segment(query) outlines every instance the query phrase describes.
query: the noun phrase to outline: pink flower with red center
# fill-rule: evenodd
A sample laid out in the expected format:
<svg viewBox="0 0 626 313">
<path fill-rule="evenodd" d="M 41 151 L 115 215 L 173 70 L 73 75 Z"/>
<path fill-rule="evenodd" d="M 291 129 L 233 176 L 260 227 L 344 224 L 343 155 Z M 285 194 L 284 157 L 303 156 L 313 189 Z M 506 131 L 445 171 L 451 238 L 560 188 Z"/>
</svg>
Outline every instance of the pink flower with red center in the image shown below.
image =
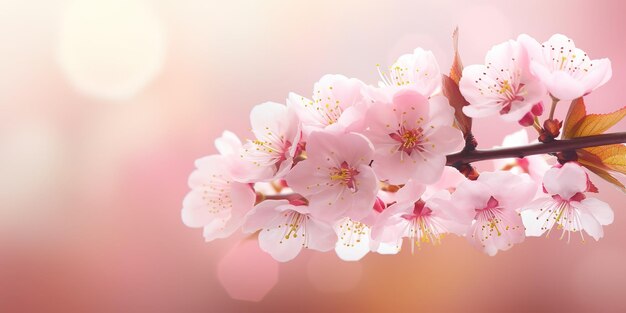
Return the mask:
<svg viewBox="0 0 626 313">
<path fill-rule="evenodd" d="M 556 166 L 547 171 L 543 179 L 544 192 L 549 196 L 540 198 L 525 206 L 521 213 L 528 236 L 540 236 L 545 233 L 549 234 L 556 224 L 561 233 L 560 238 L 564 237 L 567 232 L 568 242 L 572 232 L 579 232 L 582 240 L 584 241 L 583 230 L 597 241 L 604 236 L 602 226 L 611 224 L 614 218 L 612 210 L 608 204 L 597 199 L 587 197 L 584 192 L 597 192 L 597 190 L 582 167 L 574 162 L 569 162 L 561 166 Z"/>
<path fill-rule="evenodd" d="M 405 88 L 413 90 L 428 97 L 438 94 L 441 90 L 441 73 L 438 64 L 434 55 L 431 51 L 425 50 L 421 48 L 416 48 L 412 54 L 405 54 L 399 57 L 395 63 L 389 67 L 388 73 L 383 73 L 379 67 L 378 71 L 382 80 L 378 85 L 382 88 Z"/>
<path fill-rule="evenodd" d="M 462 134 L 458 129 L 452 127 L 454 111 L 443 97 L 434 97 L 429 100 L 424 96 L 412 90 L 400 90 L 394 94 L 391 101 L 378 100 L 371 105 L 366 114 L 365 118 L 367 127 L 362 133 L 373 143 L 375 150 L 373 167 L 379 179 L 395 185 L 406 183 L 411 177 L 423 183 L 431 183 L 437 181 L 443 170 L 446 160 L 446 155 L 460 150 L 464 142 Z"/>
<path fill-rule="evenodd" d="M 370 213 L 374 205 L 378 188 L 378 181 L 373 171 L 369 166 L 373 153 L 370 143 L 362 135 L 351 133 L 330 133 L 322 131 L 317 131 L 310 134 L 307 144 L 307 159 L 298 163 L 285 178 L 290 188 L 310 200 L 310 210 L 325 221 L 337 221 L 343 217 L 349 217 L 356 221 L 360 221 Z"/>
<path fill-rule="evenodd" d="M 288 103 L 296 112 L 302 123 L 303 130 L 306 136 L 311 132 L 317 130 L 340 131 L 349 131 L 351 126 L 362 119 L 362 113 L 367 102 L 361 93 L 366 84 L 354 78 L 348 78 L 342 75 L 325 75 L 315 84 L 312 99 L 308 99 L 292 92 L 289 96 Z"/>
<path fill-rule="evenodd" d="M 492 48 L 486 55 L 484 65 L 472 65 L 465 67 L 459 85 L 461 92 L 470 105 L 463 108 L 463 112 L 471 117 L 478 118 L 500 114 L 506 121 L 518 121 L 531 111 L 533 106 L 541 101 L 543 97 L 547 95 L 546 90 L 542 83 L 530 73 L 528 56 L 520 43 L 510 40 Z"/>
<path fill-rule="evenodd" d="M 376 240 L 387 243 L 395 243 L 399 248 L 403 238 L 408 238 L 412 244 L 412 252 L 415 246 L 421 247 L 421 243 L 438 244 L 443 236 L 448 233 L 464 235 L 471 223 L 472 217 L 459 209 L 451 200 L 451 195 L 449 190 L 453 190 L 461 182 L 467 180 L 456 169 L 447 167 L 441 179 L 435 184 L 426 186 L 411 180 L 398 191 L 394 203 L 382 213 L 372 231 L 372 237 Z"/>
<path fill-rule="evenodd" d="M 188 183 L 191 190 L 183 199 L 182 220 L 186 226 L 196 228 L 203 228 L 204 237 L 206 241 L 228 237 L 242 225 L 246 213 L 252 209 L 255 201 L 255 193 L 249 184 L 236 182 L 232 176 L 233 168 L 233 153 L 239 149 L 241 144 L 236 136 L 229 132 L 225 132 L 223 136 L 216 140 L 215 144 L 221 154 L 204 157 L 195 161 L 196 168 L 189 177 Z"/>
<path fill-rule="evenodd" d="M 508 250 L 515 244 L 522 242 L 525 238 L 524 231 L 524 225 L 518 211 L 532 199 L 536 191 L 536 185 L 526 174 L 516 175 L 509 172 L 487 172 L 481 174 L 476 181 L 465 181 L 460 184 L 453 194 L 453 202 L 462 210 L 474 218 L 474 222 L 466 235 L 467 239 L 477 248 L 492 256 L 500 250 Z"/>
<path fill-rule="evenodd" d="M 302 151 L 300 124 L 295 112 L 284 105 L 272 102 L 268 102 L 255 106 L 252 110 L 250 116 L 252 131 L 257 139 L 248 141 L 240 150 L 240 157 L 246 170 L 237 171 L 236 179 L 243 182 L 250 182 L 267 181 L 283 177 L 293 164 L 293 159 Z"/>
<path fill-rule="evenodd" d="M 296 257 L 303 248 L 326 252 L 334 248 L 337 240 L 337 236 L 331 226 L 321 221 L 311 214 L 308 206 L 302 201 L 274 200 L 265 200 L 254 207 L 246 216 L 246 220 L 243 226 L 244 232 L 250 233 L 260 230 L 258 237 L 260 248 L 271 255 L 276 261 L 285 262 L 291 260 Z"/>
<path fill-rule="evenodd" d="M 530 69 L 545 85 L 552 96 L 560 100 L 572 100 L 585 95 L 608 82 L 612 75 L 611 63 L 609 59 L 591 60 L 584 51 L 576 47 L 573 40 L 561 34 L 555 34 L 547 41 L 541 44 L 531 37 L 524 34 L 519 36 L 518 40 L 528 52 L 530 59 Z"/>
</svg>

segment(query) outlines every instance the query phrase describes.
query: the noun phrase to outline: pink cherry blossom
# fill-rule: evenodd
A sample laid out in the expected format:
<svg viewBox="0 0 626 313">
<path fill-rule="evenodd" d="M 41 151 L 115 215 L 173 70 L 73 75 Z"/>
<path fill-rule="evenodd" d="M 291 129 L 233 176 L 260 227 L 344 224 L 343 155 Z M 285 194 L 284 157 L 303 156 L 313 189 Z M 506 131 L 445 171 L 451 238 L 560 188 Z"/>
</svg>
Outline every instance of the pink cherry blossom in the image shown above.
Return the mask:
<svg viewBox="0 0 626 313">
<path fill-rule="evenodd" d="M 517 121 L 523 118 L 535 104 L 539 103 L 546 94 L 546 90 L 542 83 L 530 73 L 528 56 L 520 43 L 510 40 L 492 48 L 486 55 L 484 65 L 471 65 L 464 68 L 459 87 L 461 92 L 470 105 L 463 108 L 463 112 L 471 117 L 477 118 L 500 114 L 506 121 Z"/>
<path fill-rule="evenodd" d="M 412 178 L 425 183 L 431 183 L 436 181 L 442 173 L 446 160 L 446 155 L 460 150 L 464 142 L 462 134 L 458 129 L 452 127 L 454 110 L 449 106 L 445 98 L 439 96 L 428 99 L 424 96 L 412 90 L 400 90 L 394 94 L 391 103 L 379 100 L 372 104 L 368 110 L 365 117 L 367 129 L 362 132 L 373 143 L 375 151 L 373 167 L 380 180 L 384 180 L 395 185 L 404 183 Z"/>
<path fill-rule="evenodd" d="M 433 53 L 418 47 L 412 54 L 407 54 L 400 56 L 396 62 L 390 67 L 388 73 L 384 73 L 378 68 L 382 81 L 378 84 L 382 88 L 406 88 L 414 90 L 423 95 L 430 97 L 441 92 L 441 73 L 437 62 Z"/>
<path fill-rule="evenodd" d="M 474 222 L 466 235 L 467 239 L 476 247 L 491 256 L 495 255 L 500 250 L 508 250 L 515 244 L 522 242 L 525 238 L 523 225 L 518 210 L 531 200 L 536 191 L 536 185 L 526 174 L 516 175 L 509 172 L 486 172 L 481 174 L 476 181 L 467 181 L 460 183 L 453 195 L 453 201 L 456 205 L 474 218 Z"/>
<path fill-rule="evenodd" d="M 572 100 L 585 95 L 605 84 L 612 76 L 611 62 L 607 59 L 591 60 L 583 50 L 576 48 L 573 40 L 561 34 L 556 34 L 541 45 L 533 38 L 524 34 L 518 37 L 518 41 L 525 47 L 531 60 L 530 69 L 545 85 L 552 96 L 561 100 Z"/>
<path fill-rule="evenodd" d="M 545 233 L 549 234 L 556 224 L 558 229 L 562 230 L 561 239 L 567 232 L 569 241 L 572 232 L 579 232 L 582 240 L 584 241 L 583 230 L 597 241 L 603 237 L 602 225 L 610 225 L 613 221 L 613 212 L 609 205 L 597 199 L 585 196 L 585 192 L 595 189 L 587 174 L 580 165 L 574 162 L 569 162 L 561 166 L 556 166 L 547 171 L 543 181 L 544 191 L 547 196 L 538 199 L 525 206 L 522 212 L 522 216 L 526 230 L 527 236 L 540 236 Z"/>
<path fill-rule="evenodd" d="M 296 257 L 303 248 L 321 251 L 329 251 L 334 247 L 337 240 L 337 236 L 331 226 L 319 220 L 311 214 L 308 206 L 303 202 L 292 202 L 285 200 L 265 200 L 254 207 L 247 215 L 243 228 L 244 232 L 250 233 L 260 230 L 258 238 L 260 248 L 271 255 L 276 261 L 285 262 L 291 260 Z"/>
<path fill-rule="evenodd" d="M 293 110 L 284 105 L 271 102 L 267 102 L 253 107 L 250 116 L 252 130 L 256 138 L 255 140 L 249 140 L 241 149 L 240 155 L 245 171 L 238 171 L 237 180 L 244 182 L 251 182 L 266 181 L 283 177 L 293 164 L 293 160 L 301 149 L 300 143 L 301 135 L 300 124 Z"/>
<path fill-rule="evenodd" d="M 507 170 L 517 174 L 526 173 L 539 185 L 541 182 L 546 171 L 550 168 L 545 155 L 530 155 L 522 158 L 512 158 L 496 159 L 493 161 L 495 169 L 500 170 Z M 525 128 L 514 133 L 506 135 L 502 143 L 502 147 L 511 147 L 524 146 L 529 144 L 528 133 Z"/>
<path fill-rule="evenodd" d="M 422 243 L 438 244 L 444 234 L 451 233 L 463 236 L 471 224 L 472 216 L 462 211 L 452 202 L 449 190 L 453 190 L 460 182 L 466 180 L 456 169 L 446 167 L 445 173 L 437 183 L 428 187 L 411 180 L 398 191 L 395 198 L 396 202 L 384 211 L 372 229 L 372 238 L 381 242 L 394 243 L 399 246 L 403 238 L 410 238 L 412 252 L 415 246 L 420 247 Z"/>
<path fill-rule="evenodd" d="M 325 75 L 315 84 L 312 99 L 308 99 L 294 93 L 289 94 L 288 105 L 293 108 L 302 122 L 303 131 L 307 137 L 310 132 L 317 130 L 342 131 L 348 130 L 356 122 L 362 120 L 362 113 L 367 103 L 362 93 L 362 89 L 366 85 L 362 82 L 353 78 L 348 78 L 342 75 Z"/>
<path fill-rule="evenodd" d="M 245 214 L 253 207 L 255 200 L 255 193 L 249 184 L 236 182 L 232 177 L 230 167 L 232 158 L 231 154 L 239 148 L 240 142 L 233 133 L 225 132 L 224 136 L 216 141 L 216 146 L 224 155 L 212 155 L 199 159 L 195 162 L 196 170 L 191 173 L 188 182 L 191 190 L 183 200 L 182 219 L 185 225 L 196 228 L 203 227 L 205 240 L 208 241 L 229 236 L 241 226 Z"/>
<path fill-rule="evenodd" d="M 585 96 L 608 81 L 613 73 L 608 59 L 592 60 L 567 37 L 557 34 L 542 45 L 527 35 L 495 45 L 485 54 L 484 64 L 465 66 L 458 87 L 461 94 L 445 93 L 453 101 L 462 95 L 469 103 L 461 111 L 470 118 L 497 116 L 540 131 L 543 144 L 529 145 L 529 135 L 525 128 L 505 137 L 501 146 L 514 149 L 464 149 L 466 125 L 455 125 L 455 110 L 442 93 L 442 74 L 433 53 L 421 48 L 402 56 L 386 70 L 378 69 L 381 79 L 378 86 L 367 85 L 360 80 L 340 75 L 325 75 L 315 84 L 310 99 L 291 92 L 286 105 L 268 102 L 255 106 L 250 113 L 252 138 L 242 143 L 235 134 L 226 131 L 214 142 L 219 153 L 198 159 L 189 178 L 190 191 L 184 198 L 181 214 L 184 225 L 203 229 L 205 241 L 227 237 L 239 228 L 258 237 L 260 248 L 282 263 L 293 259 L 305 248 L 322 251 L 334 250 L 339 259 L 350 261 L 360 260 L 371 252 L 382 254 L 397 254 L 407 237 L 412 251 L 424 243 L 438 244 L 447 233 L 462 236 L 478 249 L 492 256 L 522 242 L 526 236 L 548 236 L 556 225 L 562 239 L 577 231 L 584 242 L 586 234 L 598 241 L 603 235 L 603 226 L 613 223 L 613 212 L 609 205 L 588 195 L 597 190 L 581 164 L 570 160 L 570 152 L 588 146 L 590 140 L 550 141 L 543 138 L 558 130 L 557 123 L 583 117 L 582 113 L 564 117 L 554 116 L 556 102 Z M 479 161 L 493 160 L 495 172 L 470 171 Z M 620 134 L 598 135 L 597 144 L 618 143 Z M 541 128 L 538 122 L 547 101 L 552 101 L 549 117 Z M 601 176 L 616 185 L 623 175 L 614 167 L 604 169 L 619 177 Z M 607 146 L 607 153 L 620 154 L 616 144 Z M 619 114 L 612 114 L 607 125 L 616 122 Z M 458 35 L 456 31 L 453 37 L 456 54 Z"/>
<path fill-rule="evenodd" d="M 307 159 L 298 163 L 286 177 L 287 184 L 296 192 L 307 198 L 310 202 L 310 210 L 327 221 L 337 221 L 342 217 L 349 217 L 356 221 L 360 221 L 371 212 L 375 201 L 378 188 L 378 181 L 373 171 L 369 166 L 373 153 L 371 145 L 363 136 L 354 133 L 340 134 L 317 131 L 310 134 L 307 144 Z"/>
</svg>

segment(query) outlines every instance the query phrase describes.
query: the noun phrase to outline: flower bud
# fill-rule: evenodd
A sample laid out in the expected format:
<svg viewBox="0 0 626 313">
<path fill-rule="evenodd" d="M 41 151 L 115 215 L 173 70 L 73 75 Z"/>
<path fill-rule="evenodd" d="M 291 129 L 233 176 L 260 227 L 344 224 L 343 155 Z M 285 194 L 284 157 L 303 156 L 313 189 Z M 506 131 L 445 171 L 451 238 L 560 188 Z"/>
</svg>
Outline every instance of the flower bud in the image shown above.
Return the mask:
<svg viewBox="0 0 626 313">
<path fill-rule="evenodd" d="M 544 107 L 543 106 L 543 101 L 541 101 L 532 106 L 531 113 L 536 116 L 539 116 L 543 114 Z"/>
<path fill-rule="evenodd" d="M 521 125 L 525 127 L 532 126 L 534 123 L 534 115 L 530 112 L 528 113 L 527 113 L 517 122 Z"/>
<path fill-rule="evenodd" d="M 373 209 L 378 212 L 381 213 L 386 209 L 386 207 L 385 203 L 378 197 L 377 196 L 374 204 Z"/>
</svg>

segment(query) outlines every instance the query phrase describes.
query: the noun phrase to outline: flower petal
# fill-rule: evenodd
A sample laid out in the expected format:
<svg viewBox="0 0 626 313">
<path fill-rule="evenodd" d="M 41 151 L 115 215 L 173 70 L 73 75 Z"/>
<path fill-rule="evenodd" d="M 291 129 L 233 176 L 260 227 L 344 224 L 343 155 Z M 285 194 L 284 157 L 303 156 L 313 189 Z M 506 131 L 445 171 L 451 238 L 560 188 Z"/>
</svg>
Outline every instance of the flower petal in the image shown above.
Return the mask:
<svg viewBox="0 0 626 313">
<path fill-rule="evenodd" d="M 252 233 L 260 229 L 266 228 L 272 220 L 280 215 L 280 211 L 277 210 L 277 207 L 283 205 L 289 205 L 289 200 L 265 200 L 255 206 L 246 216 L 245 221 L 243 224 L 243 231 L 246 233 Z"/>
<path fill-rule="evenodd" d="M 403 151 L 394 151 L 392 152 L 390 148 L 383 148 L 374 155 L 374 159 L 372 166 L 378 178 L 391 184 L 397 185 L 406 183 L 409 179 L 415 175 L 417 167 L 417 162 L 414 162 L 412 158 Z"/>
<path fill-rule="evenodd" d="M 553 195 L 557 194 L 565 200 L 569 199 L 577 193 L 586 191 L 587 185 L 587 175 L 579 164 L 572 162 L 568 162 L 559 168 L 555 167 L 552 168 L 547 171 L 544 176 L 543 183 L 544 187 L 548 193 Z"/>
<path fill-rule="evenodd" d="M 242 144 L 238 137 L 233 133 L 229 131 L 224 131 L 221 137 L 217 138 L 215 141 L 215 145 L 220 154 L 226 156 L 233 156 L 238 154 Z"/>
<path fill-rule="evenodd" d="M 318 165 L 312 160 L 308 159 L 298 163 L 297 165 L 292 168 L 285 178 L 288 185 L 291 188 L 296 192 L 306 197 L 312 195 L 322 192 L 327 188 L 327 183 L 329 180 L 330 175 L 328 167 Z"/>
<path fill-rule="evenodd" d="M 433 154 L 438 154 L 445 155 L 454 153 L 462 150 L 464 143 L 463 135 L 460 130 L 451 126 L 439 126 L 434 128 L 427 133 L 428 143 L 425 147 Z"/>
<path fill-rule="evenodd" d="M 558 204 L 552 198 L 539 198 L 524 206 L 520 212 L 525 230 L 526 236 L 540 236 L 553 227 L 556 221 L 554 218 L 549 218 L 550 214 L 545 214 L 546 210 L 554 209 L 554 206 Z"/>
<path fill-rule="evenodd" d="M 573 204 L 577 209 L 578 215 L 582 227 L 585 231 L 588 234 L 592 237 L 597 241 L 603 237 L 603 230 L 601 225 L 589 211 L 579 205 Z"/>
<path fill-rule="evenodd" d="M 370 228 L 363 224 L 358 222 L 355 222 L 349 219 L 345 219 L 335 226 L 339 238 L 335 247 L 335 251 L 339 258 L 345 261 L 357 261 L 363 258 L 366 254 L 370 252 Z"/>
<path fill-rule="evenodd" d="M 291 236 L 287 237 L 283 228 L 272 228 L 270 229 L 266 229 L 260 232 L 258 237 L 260 249 L 272 255 L 271 256 L 276 260 L 280 262 L 286 262 L 295 258 L 303 248 L 304 244 L 305 236 L 300 234 L 296 237 Z"/>
<path fill-rule="evenodd" d="M 614 215 L 613 211 L 610 206 L 606 203 L 595 198 L 587 198 L 580 202 L 580 206 L 584 206 L 595 219 L 602 225 L 607 225 L 611 224 L 614 220 Z"/>
<path fill-rule="evenodd" d="M 413 159 L 417 164 L 416 170 L 412 178 L 419 182 L 428 184 L 433 183 L 439 180 L 441 176 L 446 163 L 446 156 L 438 154 L 432 154 L 425 157 L 417 156 L 418 155 L 412 156 Z"/>
<path fill-rule="evenodd" d="M 483 173 L 479 176 L 478 180 L 489 186 L 491 191 L 490 194 L 496 198 L 501 206 L 514 210 L 518 209 L 532 200 L 536 192 L 537 188 L 536 184 L 530 178 L 527 174 L 514 175 L 513 173 L 500 171 L 498 172 L 487 172 Z"/>
<path fill-rule="evenodd" d="M 334 248 L 337 241 L 337 236 L 335 232 L 331 226 L 325 223 L 314 218 L 310 218 L 307 222 L 306 228 L 307 236 L 307 240 L 306 244 L 307 248 L 315 250 L 324 252 L 332 250 Z"/>
</svg>

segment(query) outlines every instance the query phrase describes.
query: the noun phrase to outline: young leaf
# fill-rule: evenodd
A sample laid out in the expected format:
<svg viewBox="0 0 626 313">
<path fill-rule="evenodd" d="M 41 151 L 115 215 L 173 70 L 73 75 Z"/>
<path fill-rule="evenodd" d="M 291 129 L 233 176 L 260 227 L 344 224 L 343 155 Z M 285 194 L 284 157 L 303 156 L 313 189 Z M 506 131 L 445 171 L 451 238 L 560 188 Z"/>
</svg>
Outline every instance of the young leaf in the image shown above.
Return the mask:
<svg viewBox="0 0 626 313">
<path fill-rule="evenodd" d="M 459 82 L 462 75 L 463 66 L 461 60 L 460 55 L 458 49 L 458 44 L 459 30 L 457 26 L 453 33 L 452 40 L 453 38 L 454 57 L 452 66 L 450 72 L 450 78 L 458 85 Z"/>
<path fill-rule="evenodd" d="M 563 129 L 562 139 L 568 139 L 577 137 L 581 137 L 599 134 L 604 132 L 619 122 L 626 114 L 626 106 L 614 112 L 606 114 L 587 114 L 583 98 L 578 98 L 573 101 L 568 112 Z"/>
<path fill-rule="evenodd" d="M 575 131 L 576 126 L 586 115 L 586 110 L 583 98 L 581 97 L 572 101 L 564 123 L 563 131 L 562 135 L 562 139 L 567 139 L 572 138 Z"/>
<path fill-rule="evenodd" d="M 626 146 L 622 144 L 613 144 L 604 146 L 592 147 L 584 149 L 588 152 L 596 156 L 601 160 L 602 164 L 610 169 L 621 173 L 626 175 Z"/>
<path fill-rule="evenodd" d="M 589 170 L 603 179 L 619 188 L 622 192 L 626 193 L 626 186 L 625 186 L 618 180 L 610 174 L 605 170 L 595 167 L 591 166 L 587 166 L 585 163 L 581 162 L 581 164 L 587 168 Z"/>
<path fill-rule="evenodd" d="M 449 103 L 455 110 L 455 124 L 462 132 L 466 141 L 466 149 L 469 143 L 475 147 L 475 140 L 471 135 L 472 119 L 464 114 L 462 110 L 463 107 L 469 104 L 459 91 L 459 82 L 462 75 L 463 67 L 458 50 L 458 42 L 459 30 L 457 26 L 452 34 L 454 54 L 453 63 L 450 70 L 450 76 L 442 75 L 442 89 L 444 96 L 448 99 Z"/>
<path fill-rule="evenodd" d="M 462 110 L 463 107 L 469 104 L 460 92 L 458 84 L 450 77 L 442 74 L 442 88 L 444 96 L 448 99 L 450 105 L 454 108 L 455 112 L 455 121 L 458 128 L 462 131 L 463 135 L 467 137 L 467 136 L 471 131 L 472 119 L 465 115 Z"/>
<path fill-rule="evenodd" d="M 619 122 L 626 114 L 626 106 L 614 112 L 606 114 L 590 114 L 585 116 L 582 120 L 577 123 L 577 126 L 573 134 L 573 137 L 580 137 L 594 135 L 603 133 L 610 128 Z"/>
<path fill-rule="evenodd" d="M 624 173 L 622 170 L 615 169 L 604 163 L 603 159 L 593 152 L 603 154 L 602 150 L 606 150 L 602 147 L 619 146 L 617 145 L 610 145 L 608 146 L 604 146 L 582 149 L 577 150 L 578 158 L 578 162 L 586 168 L 600 177 L 622 190 L 622 192 L 626 193 L 626 187 L 616 178 L 607 171 L 612 170 L 617 172 Z M 608 162 L 619 163 L 623 161 L 623 151 L 622 154 L 622 161 L 619 161 L 619 154 L 618 156 L 618 160 Z M 613 150 L 613 153 L 620 153 L 620 151 L 609 149 L 605 149 L 609 151 Z M 606 154 L 611 154 L 611 152 L 603 152 Z M 608 156 L 609 161 L 612 156 Z"/>
</svg>

